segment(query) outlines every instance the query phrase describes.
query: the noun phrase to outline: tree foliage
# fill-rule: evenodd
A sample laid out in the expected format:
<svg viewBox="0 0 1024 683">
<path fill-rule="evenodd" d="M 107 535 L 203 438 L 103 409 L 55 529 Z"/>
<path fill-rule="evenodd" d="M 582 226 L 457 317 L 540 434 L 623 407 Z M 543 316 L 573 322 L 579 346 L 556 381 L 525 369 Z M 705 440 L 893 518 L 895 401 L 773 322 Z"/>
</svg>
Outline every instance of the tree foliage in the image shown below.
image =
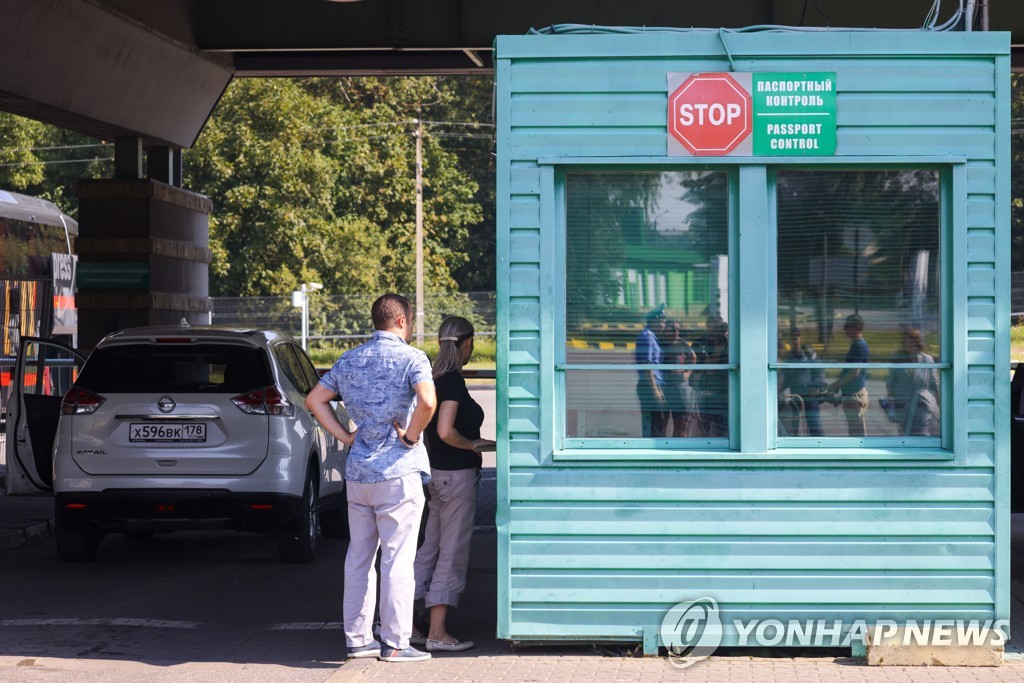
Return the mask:
<svg viewBox="0 0 1024 683">
<path fill-rule="evenodd" d="M 83 178 L 93 178 L 112 173 L 112 147 L 100 141 L 75 132 L 58 128 L 11 114 L 0 112 L 0 188 L 50 200 L 71 216 L 77 216 L 76 183 Z"/>
<path fill-rule="evenodd" d="M 415 120 L 436 111 L 445 116 L 455 109 L 456 88 L 441 78 L 340 79 L 244 79 L 232 83 L 193 149 L 185 153 L 186 184 L 212 198 L 215 206 L 211 222 L 211 293 L 232 296 L 287 294 L 303 282 L 320 281 L 331 294 L 355 294 L 388 290 L 409 292 L 415 290 Z M 458 289 L 453 272 L 469 261 L 469 228 L 481 222 L 482 210 L 475 197 L 479 187 L 460 164 L 460 158 L 427 130 L 423 143 L 425 255 L 425 287 L 433 292 Z"/>
<path fill-rule="evenodd" d="M 238 79 L 228 89 L 193 148 L 184 152 L 185 186 L 211 197 L 211 294 L 218 296 L 284 295 L 308 281 L 323 282 L 327 293 L 338 295 L 415 290 L 415 119 L 424 118 L 423 160 L 426 291 L 494 289 L 493 127 L 489 125 L 491 85 L 490 78 L 419 78 Z M 52 200 L 73 216 L 77 213 L 75 185 L 82 178 L 112 176 L 111 144 L 13 115 L 0 113 L 0 187 Z"/>
</svg>

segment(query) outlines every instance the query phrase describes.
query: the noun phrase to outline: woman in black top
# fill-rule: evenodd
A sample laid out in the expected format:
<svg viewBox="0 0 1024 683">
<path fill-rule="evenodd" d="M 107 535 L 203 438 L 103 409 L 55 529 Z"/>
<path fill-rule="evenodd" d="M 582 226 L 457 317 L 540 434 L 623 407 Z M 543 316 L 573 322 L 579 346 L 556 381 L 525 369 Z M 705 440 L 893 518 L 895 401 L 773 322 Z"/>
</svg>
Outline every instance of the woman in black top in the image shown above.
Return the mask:
<svg viewBox="0 0 1024 683">
<path fill-rule="evenodd" d="M 424 543 L 418 551 L 415 563 L 416 595 L 430 611 L 430 626 L 427 635 L 414 631 L 412 639 L 417 644 L 421 637 L 428 651 L 461 651 L 473 647 L 473 641 L 461 641 L 447 633 L 446 618 L 449 606 L 455 607 L 465 587 L 471 540 L 474 527 L 481 460 L 480 450 L 492 448 L 495 442 L 479 437 L 484 417 L 483 410 L 470 395 L 461 371 L 472 355 L 474 331 L 470 322 L 460 317 L 448 317 L 439 329 L 439 352 L 432 368 L 439 408 L 424 433 L 431 466 L 431 479 L 428 485 L 430 497 Z"/>
</svg>

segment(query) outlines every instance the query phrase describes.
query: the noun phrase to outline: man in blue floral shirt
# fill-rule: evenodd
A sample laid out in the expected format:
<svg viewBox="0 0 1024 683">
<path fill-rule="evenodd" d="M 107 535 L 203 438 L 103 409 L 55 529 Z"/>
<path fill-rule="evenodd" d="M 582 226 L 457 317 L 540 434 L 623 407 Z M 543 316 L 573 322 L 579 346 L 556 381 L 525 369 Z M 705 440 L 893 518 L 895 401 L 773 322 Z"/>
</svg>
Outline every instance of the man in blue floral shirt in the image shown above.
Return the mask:
<svg viewBox="0 0 1024 683">
<path fill-rule="evenodd" d="M 378 657 L 384 661 L 404 662 L 426 660 L 431 656 L 410 646 L 415 585 L 413 567 L 419 526 L 424 501 L 423 486 L 430 478 L 430 465 L 421 437 L 437 405 L 429 360 L 423 352 L 408 345 L 412 327 L 412 307 L 406 298 L 388 293 L 373 303 L 372 314 L 375 331 L 371 340 L 343 355 L 307 397 L 306 404 L 323 427 L 350 447 L 345 472 L 351 537 L 345 563 L 344 624 L 348 657 Z M 376 592 L 375 554 L 381 548 L 381 643 L 374 639 L 372 629 Z M 358 429 L 350 433 L 340 422 L 330 404 L 340 396 Z"/>
</svg>

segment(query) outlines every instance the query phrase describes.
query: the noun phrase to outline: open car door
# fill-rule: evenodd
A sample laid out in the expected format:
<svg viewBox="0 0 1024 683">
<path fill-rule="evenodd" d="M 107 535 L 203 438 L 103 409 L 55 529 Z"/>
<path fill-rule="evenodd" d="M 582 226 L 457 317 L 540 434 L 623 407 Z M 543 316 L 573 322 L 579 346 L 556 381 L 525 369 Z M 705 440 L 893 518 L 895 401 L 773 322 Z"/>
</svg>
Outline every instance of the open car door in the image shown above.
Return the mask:
<svg viewBox="0 0 1024 683">
<path fill-rule="evenodd" d="M 52 491 L 52 455 L 63 396 L 71 387 L 77 377 L 85 359 L 71 348 L 53 341 L 23 336 L 16 362 L 7 414 L 6 465 L 6 491 L 8 495 L 46 495 Z"/>
</svg>

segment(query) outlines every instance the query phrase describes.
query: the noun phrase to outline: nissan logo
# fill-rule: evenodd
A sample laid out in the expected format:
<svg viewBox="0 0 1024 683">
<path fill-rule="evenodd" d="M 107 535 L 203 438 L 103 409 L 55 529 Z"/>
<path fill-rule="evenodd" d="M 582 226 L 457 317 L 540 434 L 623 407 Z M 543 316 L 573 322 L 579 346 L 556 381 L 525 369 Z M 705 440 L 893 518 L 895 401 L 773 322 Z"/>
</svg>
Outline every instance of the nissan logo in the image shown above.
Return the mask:
<svg viewBox="0 0 1024 683">
<path fill-rule="evenodd" d="M 157 404 L 158 409 L 163 413 L 170 413 L 176 407 L 176 403 L 169 397 L 165 396 L 158 401 Z"/>
</svg>

